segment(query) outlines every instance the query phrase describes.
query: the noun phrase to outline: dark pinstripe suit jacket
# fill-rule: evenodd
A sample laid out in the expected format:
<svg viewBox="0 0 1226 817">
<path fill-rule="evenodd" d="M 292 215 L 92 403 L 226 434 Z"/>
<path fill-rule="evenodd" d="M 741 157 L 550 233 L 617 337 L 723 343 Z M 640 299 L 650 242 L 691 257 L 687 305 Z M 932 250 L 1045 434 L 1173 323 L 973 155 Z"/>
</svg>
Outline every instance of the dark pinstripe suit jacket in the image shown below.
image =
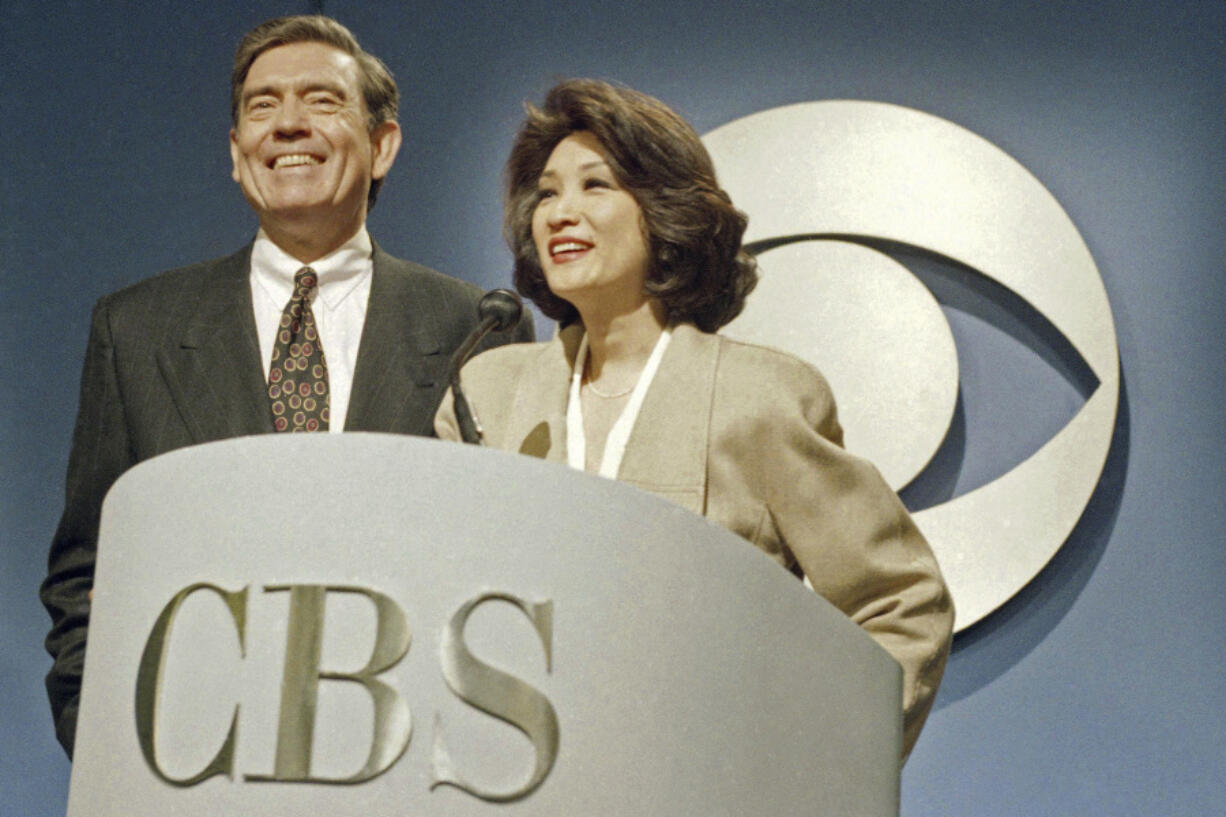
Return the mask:
<svg viewBox="0 0 1226 817">
<path fill-rule="evenodd" d="M 95 308 L 82 379 L 80 403 L 67 476 L 65 510 L 50 549 L 48 574 L 40 595 L 53 621 L 45 645 L 55 661 L 46 681 L 59 739 L 71 756 L 85 650 L 100 508 L 105 493 L 121 474 L 136 463 L 174 449 L 205 442 L 273 431 L 250 296 L 248 247 L 232 256 L 167 272 L 101 299 Z M 448 357 L 475 324 L 479 288 L 388 255 L 375 246 L 369 305 L 361 338 L 345 429 L 431 435 L 433 417 L 446 385 Z M 531 340 L 531 322 L 524 322 L 515 340 Z M 512 338 L 494 336 L 486 345 L 505 343 Z"/>
</svg>

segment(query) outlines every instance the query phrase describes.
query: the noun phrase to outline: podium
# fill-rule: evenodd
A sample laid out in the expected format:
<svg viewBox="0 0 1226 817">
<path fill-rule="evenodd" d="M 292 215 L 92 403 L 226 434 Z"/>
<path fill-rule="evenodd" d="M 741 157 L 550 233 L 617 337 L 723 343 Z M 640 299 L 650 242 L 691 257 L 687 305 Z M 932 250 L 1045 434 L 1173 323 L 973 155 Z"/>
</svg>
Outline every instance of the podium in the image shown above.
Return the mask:
<svg viewBox="0 0 1226 817">
<path fill-rule="evenodd" d="M 136 466 L 115 484 L 104 505 L 68 815 L 74 817 L 153 815 L 565 815 L 896 815 L 898 810 L 901 670 L 886 653 L 839 612 L 743 539 L 678 507 L 625 485 L 522 456 L 425 439 L 379 434 L 256 436 L 179 450 Z"/>
</svg>

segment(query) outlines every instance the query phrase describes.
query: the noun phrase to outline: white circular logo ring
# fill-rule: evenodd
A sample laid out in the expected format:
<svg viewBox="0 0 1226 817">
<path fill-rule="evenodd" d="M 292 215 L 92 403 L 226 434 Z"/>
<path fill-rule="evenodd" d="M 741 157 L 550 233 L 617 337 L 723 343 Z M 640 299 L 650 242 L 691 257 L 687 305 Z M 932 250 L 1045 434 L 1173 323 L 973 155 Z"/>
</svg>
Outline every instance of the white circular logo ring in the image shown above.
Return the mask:
<svg viewBox="0 0 1226 817">
<path fill-rule="evenodd" d="M 934 297 L 906 268 L 874 249 L 837 239 L 803 240 L 819 234 L 887 240 L 936 253 L 976 270 L 1025 300 L 1063 333 L 1097 378 L 1099 384 L 1070 422 L 1028 459 L 991 483 L 913 514 L 937 555 L 955 599 L 958 630 L 979 621 L 1009 599 L 1044 567 L 1075 527 L 1102 473 L 1114 430 L 1120 383 L 1116 333 L 1104 286 L 1084 241 L 1058 202 L 1025 168 L 985 139 L 938 117 L 898 106 L 867 101 L 821 101 L 767 110 L 729 123 L 704 136 L 724 188 L 751 219 L 745 242 L 779 244 L 759 256 L 763 275 L 742 316 L 724 329 L 730 335 L 779 347 L 814 363 L 832 381 L 849 450 L 872 459 L 895 490 L 919 473 L 939 448 L 952 417 L 959 384 L 953 335 Z"/>
</svg>

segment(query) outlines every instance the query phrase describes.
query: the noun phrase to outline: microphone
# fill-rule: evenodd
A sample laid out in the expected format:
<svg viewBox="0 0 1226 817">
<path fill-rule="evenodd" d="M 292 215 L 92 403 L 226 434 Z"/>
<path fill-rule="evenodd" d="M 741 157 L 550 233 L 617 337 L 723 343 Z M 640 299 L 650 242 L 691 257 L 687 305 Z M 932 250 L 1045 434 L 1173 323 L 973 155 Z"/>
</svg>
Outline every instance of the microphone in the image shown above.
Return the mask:
<svg viewBox="0 0 1226 817">
<path fill-rule="evenodd" d="M 523 307 L 521 299 L 517 294 L 506 289 L 495 289 L 486 293 L 478 303 L 478 316 L 482 322 L 489 319 L 494 319 L 492 331 L 503 332 L 513 329 L 519 324 L 523 314 Z"/>
<path fill-rule="evenodd" d="M 467 444 L 484 445 L 483 431 L 463 392 L 459 376 L 460 370 L 484 337 L 491 331 L 505 332 L 515 328 L 523 316 L 523 307 L 519 296 L 505 288 L 488 291 L 479 301 L 477 309 L 479 322 L 453 354 L 450 361 L 450 386 L 453 398 L 453 406 L 462 440 Z"/>
</svg>

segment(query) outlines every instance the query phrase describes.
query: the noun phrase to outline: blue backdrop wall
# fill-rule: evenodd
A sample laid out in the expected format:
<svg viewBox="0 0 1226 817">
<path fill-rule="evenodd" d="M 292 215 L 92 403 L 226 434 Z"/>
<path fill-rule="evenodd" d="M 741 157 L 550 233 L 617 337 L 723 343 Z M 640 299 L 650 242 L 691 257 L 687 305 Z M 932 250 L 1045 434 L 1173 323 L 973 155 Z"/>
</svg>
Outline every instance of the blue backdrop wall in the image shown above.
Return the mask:
<svg viewBox="0 0 1226 817">
<path fill-rule="evenodd" d="M 1226 561 L 1222 407 L 1226 401 L 1222 332 L 1226 129 L 1226 3 L 1203 3 L 841 2 L 488 2 L 330 2 L 323 5 L 388 62 L 402 86 L 405 145 L 370 225 L 388 250 L 489 287 L 506 283 L 510 259 L 500 240 L 499 171 L 525 98 L 536 99 L 557 78 L 586 74 L 615 79 L 662 97 L 704 131 L 764 108 L 815 99 L 850 98 L 895 102 L 944 117 L 988 138 L 1028 167 L 1062 202 L 1095 256 L 1115 313 L 1125 388 L 1111 461 L 1081 527 L 1038 579 L 997 614 L 959 637 L 936 710 L 904 774 L 903 815 L 1202 815 L 1226 813 L 1226 682 L 1220 666 L 1226 651 Z M 227 253 L 251 238 L 255 224 L 229 174 L 227 81 L 231 51 L 244 29 L 267 17 L 322 5 L 224 0 L 179 3 L 6 0 L 0 8 L 0 158 L 0 340 L 0 532 L 0 815 L 62 815 L 70 768 L 54 739 L 42 686 L 46 620 L 35 595 L 58 512 L 90 307 L 99 295 L 166 268 Z M 1004 361 L 1035 356 L 945 297 L 964 371 L 959 469 L 998 474 L 1033 449 L 1068 416 L 1052 408 L 1068 390 L 1057 375 L 1019 384 Z"/>
</svg>

